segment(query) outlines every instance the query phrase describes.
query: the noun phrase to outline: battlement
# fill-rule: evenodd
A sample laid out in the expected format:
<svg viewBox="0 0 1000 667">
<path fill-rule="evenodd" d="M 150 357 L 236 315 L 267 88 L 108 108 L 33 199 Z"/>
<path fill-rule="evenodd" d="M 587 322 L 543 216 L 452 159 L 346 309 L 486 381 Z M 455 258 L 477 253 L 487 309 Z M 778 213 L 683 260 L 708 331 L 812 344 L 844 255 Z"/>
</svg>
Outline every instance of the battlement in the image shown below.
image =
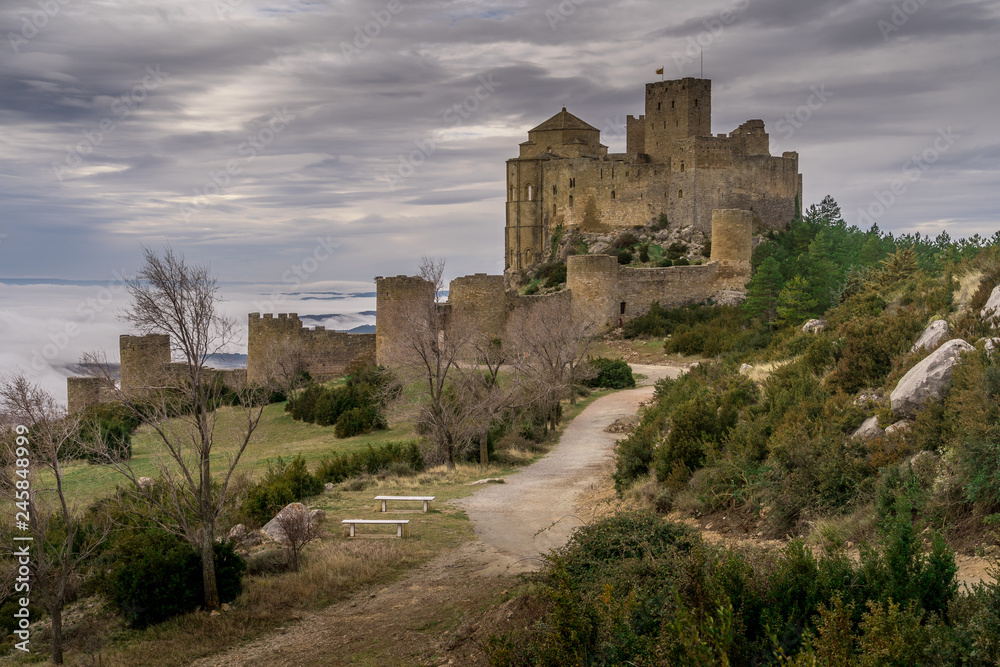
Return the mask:
<svg viewBox="0 0 1000 667">
<path fill-rule="evenodd" d="M 297 313 L 279 313 L 275 316 L 271 314 L 249 313 L 248 318 L 249 335 L 246 380 L 256 384 L 264 384 L 275 372 L 275 368 L 297 363 L 314 378 L 326 379 L 342 375 L 350 368 L 374 362 L 375 334 L 354 334 L 326 329 L 325 325 L 312 328 L 304 327 Z"/>
</svg>

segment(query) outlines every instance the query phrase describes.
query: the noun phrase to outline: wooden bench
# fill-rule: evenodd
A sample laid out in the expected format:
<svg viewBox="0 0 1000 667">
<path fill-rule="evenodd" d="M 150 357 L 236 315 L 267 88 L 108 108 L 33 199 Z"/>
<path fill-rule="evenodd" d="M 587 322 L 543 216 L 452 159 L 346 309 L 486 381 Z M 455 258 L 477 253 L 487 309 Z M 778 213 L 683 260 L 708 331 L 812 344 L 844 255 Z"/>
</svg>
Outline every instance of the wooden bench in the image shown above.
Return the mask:
<svg viewBox="0 0 1000 667">
<path fill-rule="evenodd" d="M 384 534 L 366 534 L 365 537 L 394 537 L 401 538 L 409 536 L 409 519 L 403 519 L 379 520 L 363 519 L 346 519 L 341 523 L 349 526 L 349 538 L 358 537 L 355 529 L 356 525 L 396 525 L 397 529 L 396 535 Z"/>
<path fill-rule="evenodd" d="M 378 496 L 374 499 L 380 502 L 381 507 L 380 511 L 384 513 L 387 512 L 387 501 L 415 501 L 423 503 L 422 513 L 427 513 L 429 509 L 429 503 L 436 498 L 432 496 Z M 394 512 L 418 512 L 422 510 L 394 510 Z"/>
</svg>

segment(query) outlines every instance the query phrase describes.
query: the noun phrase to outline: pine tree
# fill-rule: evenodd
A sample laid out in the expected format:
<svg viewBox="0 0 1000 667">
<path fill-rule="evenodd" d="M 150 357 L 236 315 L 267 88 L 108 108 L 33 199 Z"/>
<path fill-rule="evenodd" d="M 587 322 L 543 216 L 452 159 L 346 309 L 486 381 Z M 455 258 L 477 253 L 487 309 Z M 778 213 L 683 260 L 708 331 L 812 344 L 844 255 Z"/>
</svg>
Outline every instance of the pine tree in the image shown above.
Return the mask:
<svg viewBox="0 0 1000 667">
<path fill-rule="evenodd" d="M 745 312 L 752 317 L 758 317 L 773 329 L 777 315 L 777 302 L 783 283 L 779 262 L 773 257 L 767 257 L 756 269 L 747 287 L 747 299 L 743 306 Z"/>
<path fill-rule="evenodd" d="M 803 276 L 797 275 L 783 286 L 779 295 L 776 309 L 779 322 L 786 325 L 797 325 L 807 318 L 813 311 L 816 305 L 809 292 L 809 286 Z"/>
</svg>

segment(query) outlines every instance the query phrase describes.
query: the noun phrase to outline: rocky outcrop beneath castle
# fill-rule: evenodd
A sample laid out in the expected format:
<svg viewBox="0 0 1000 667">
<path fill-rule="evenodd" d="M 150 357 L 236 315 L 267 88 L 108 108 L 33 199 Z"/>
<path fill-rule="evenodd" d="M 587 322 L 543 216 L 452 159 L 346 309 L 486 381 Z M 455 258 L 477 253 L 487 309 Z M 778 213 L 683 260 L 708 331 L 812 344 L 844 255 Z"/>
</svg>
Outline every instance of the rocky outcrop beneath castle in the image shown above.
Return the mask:
<svg viewBox="0 0 1000 667">
<path fill-rule="evenodd" d="M 929 403 L 939 401 L 943 398 L 950 386 L 954 367 L 959 363 L 962 353 L 974 349 L 964 340 L 956 339 L 943 344 L 934 352 L 911 369 L 899 382 L 890 395 L 890 403 L 894 414 L 900 417 L 913 418 L 921 408 Z"/>
<path fill-rule="evenodd" d="M 912 347 L 910 353 L 915 352 L 923 348 L 929 350 L 933 350 L 950 337 L 950 329 L 947 320 L 936 320 L 927 327 Z"/>
</svg>

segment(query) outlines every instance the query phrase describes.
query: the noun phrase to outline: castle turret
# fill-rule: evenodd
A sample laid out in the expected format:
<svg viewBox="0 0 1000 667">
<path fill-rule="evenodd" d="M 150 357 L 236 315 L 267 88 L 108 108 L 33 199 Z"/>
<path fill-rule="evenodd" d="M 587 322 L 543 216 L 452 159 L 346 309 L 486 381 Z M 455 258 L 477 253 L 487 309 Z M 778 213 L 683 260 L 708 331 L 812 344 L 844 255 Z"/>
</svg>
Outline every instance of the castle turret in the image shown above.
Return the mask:
<svg viewBox="0 0 1000 667">
<path fill-rule="evenodd" d="M 120 381 L 121 391 L 128 396 L 136 396 L 151 388 L 160 387 L 166 379 L 165 370 L 171 359 L 170 337 L 166 334 L 150 334 L 143 336 L 120 335 Z"/>
<path fill-rule="evenodd" d="M 717 209 L 712 212 L 712 236 L 711 261 L 719 263 L 716 284 L 718 289 L 735 290 L 742 290 L 751 277 L 751 270 L 753 221 L 753 213 L 747 210 L 735 209 Z"/>
<path fill-rule="evenodd" d="M 377 310 L 375 342 L 375 358 L 377 364 L 390 366 L 397 365 L 402 357 L 406 356 L 405 343 L 414 328 L 428 326 L 428 313 L 434 298 L 434 284 L 420 277 L 399 275 L 395 277 L 376 277 Z"/>
<path fill-rule="evenodd" d="M 567 259 L 567 287 L 572 294 L 574 318 L 579 322 L 596 325 L 600 330 L 617 324 L 620 316 L 618 305 L 618 287 L 619 265 L 616 257 L 605 255 L 573 255 Z"/>
</svg>

